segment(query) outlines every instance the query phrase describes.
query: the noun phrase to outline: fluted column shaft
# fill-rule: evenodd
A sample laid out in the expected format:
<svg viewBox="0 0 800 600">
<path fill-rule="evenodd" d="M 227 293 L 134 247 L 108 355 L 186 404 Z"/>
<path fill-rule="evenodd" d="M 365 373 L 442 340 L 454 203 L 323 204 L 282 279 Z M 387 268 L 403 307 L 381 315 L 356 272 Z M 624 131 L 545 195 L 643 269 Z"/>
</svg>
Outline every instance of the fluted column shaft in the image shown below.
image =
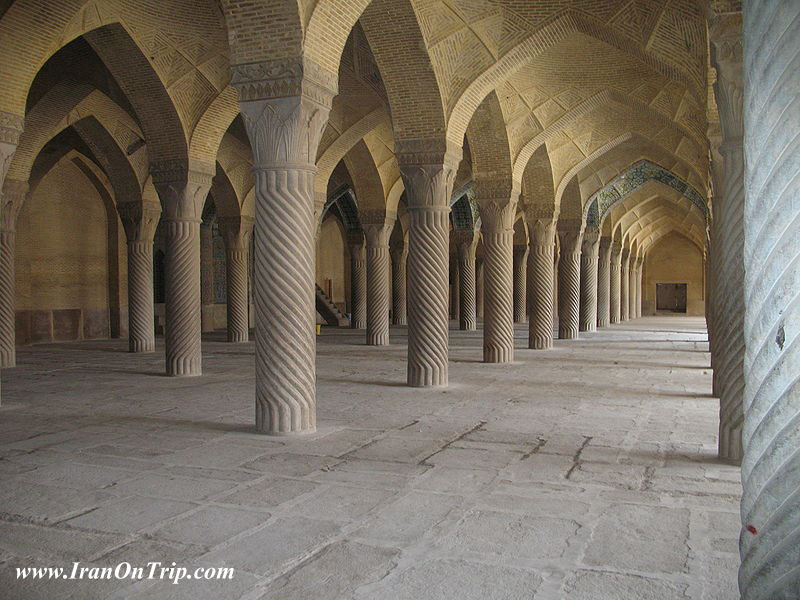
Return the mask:
<svg viewBox="0 0 800 600">
<path fill-rule="evenodd" d="M 637 270 L 636 263 L 637 259 L 632 256 L 629 260 L 629 285 L 628 289 L 629 307 L 629 319 L 636 319 L 636 311 L 637 293 L 636 289 L 637 285 L 637 278 L 636 274 Z"/>
<path fill-rule="evenodd" d="M 529 249 L 528 245 L 521 248 L 514 247 L 513 264 L 514 314 L 514 323 L 525 323 L 527 320 L 527 272 Z"/>
<path fill-rule="evenodd" d="M 749 303 L 745 302 L 745 254 L 745 203 L 742 104 L 743 100 L 743 82 L 740 22 L 735 18 L 719 18 L 711 22 L 712 63 L 718 74 L 714 89 L 719 111 L 722 139 L 719 151 L 722 161 L 716 160 L 712 166 L 715 177 L 714 217 L 711 225 L 716 254 L 715 288 L 712 293 L 716 298 L 714 345 L 715 390 L 720 400 L 719 456 L 735 463 L 742 459 L 742 430 L 744 419 L 743 403 L 745 383 L 745 310 Z M 773 160 L 773 154 L 767 154 L 769 160 Z"/>
<path fill-rule="evenodd" d="M 589 228 L 584 234 L 581 250 L 580 265 L 580 331 L 595 331 L 597 327 L 598 299 L 598 275 L 599 243 L 599 231 L 595 228 Z"/>
<path fill-rule="evenodd" d="M 248 251 L 252 234 L 253 224 L 252 218 L 243 217 L 223 218 L 219 219 L 220 230 L 225 244 L 226 256 L 227 324 L 227 341 L 233 343 L 247 342 L 249 338 L 248 274 Z"/>
<path fill-rule="evenodd" d="M 610 323 L 619 323 L 621 320 L 621 282 L 622 260 L 621 247 L 615 243 L 611 245 L 610 276 Z"/>
<path fill-rule="evenodd" d="M 15 198 L 6 181 L 6 175 L 17 145 L 24 123 L 24 117 L 7 113 L 0 113 L 0 190 L 2 190 L 0 206 L 0 218 L 3 224 L 3 229 L 7 231 L 15 230 L 16 218 L 27 190 L 27 182 L 18 182 L 21 193 Z M 9 306 L 13 318 L 15 296 L 13 283 L 14 279 L 13 261 L 13 253 L 10 259 L 0 257 L 4 264 L 0 267 L 6 272 L 1 275 L 7 279 L 5 286 L 0 280 L 0 295 L 5 294 L 5 298 L 0 301 Z M 10 341 L 3 342 L 12 346 L 15 344 L 14 329 L 10 328 L 11 336 Z M 8 307 L 4 306 L 2 310 L 6 311 L 6 315 L 0 318 L 8 319 Z M 6 250 L 0 246 L 0 253 L 5 254 Z M 6 329 L 5 335 L 8 336 L 8 325 L 5 325 Z M 16 241 L 7 239 L 5 243 L 12 242 Z"/>
<path fill-rule="evenodd" d="M 482 232 L 485 254 L 484 272 L 485 298 L 484 341 L 483 348 L 484 362 L 501 363 L 512 362 L 514 354 L 513 303 L 513 229 L 506 230 L 492 230 Z"/>
<path fill-rule="evenodd" d="M 406 294 L 406 268 L 407 250 L 404 248 L 392 249 L 390 253 L 392 261 L 392 313 L 394 325 L 407 325 L 407 320 L 406 305 L 407 301 Z"/>
<path fill-rule="evenodd" d="M 448 255 L 449 205 L 409 207 L 408 303 L 409 339 L 407 384 L 415 387 L 448 385 L 448 279 L 449 259 Z"/>
<path fill-rule="evenodd" d="M 168 218 L 165 222 L 166 250 L 165 263 L 165 319 L 166 373 L 172 376 L 192 376 L 201 374 L 201 293 L 200 270 L 200 220 Z"/>
<path fill-rule="evenodd" d="M 247 288 L 247 261 L 248 257 L 246 248 L 226 248 L 227 314 L 227 341 L 233 343 L 247 342 L 249 338 L 249 326 Z"/>
<path fill-rule="evenodd" d="M 314 163 L 320 138 L 326 124 L 334 91 L 320 83 L 308 83 L 309 95 L 272 99 L 249 99 L 251 93 L 257 93 L 263 86 L 248 83 L 247 78 L 262 71 L 250 69 L 245 71 L 234 70 L 234 80 L 239 89 L 241 112 L 254 154 L 255 196 L 254 267 L 256 410 L 256 429 L 264 433 L 281 434 L 313 432 L 316 428 L 315 356 L 316 350 L 315 272 Z M 306 82 L 295 81 L 291 84 L 305 94 Z M 328 73 L 326 83 L 335 88 Z"/>
<path fill-rule="evenodd" d="M 203 221 L 200 227 L 200 260 L 201 292 L 201 326 L 203 332 L 210 332 L 215 330 L 214 307 L 215 302 L 214 289 L 214 262 L 213 239 L 213 225 L 211 222 Z"/>
<path fill-rule="evenodd" d="M 476 282 L 475 286 L 476 292 L 476 319 L 483 319 L 484 315 L 484 307 L 485 303 L 484 298 L 484 261 L 482 257 L 478 259 L 476 256 Z"/>
<path fill-rule="evenodd" d="M 162 209 L 153 201 L 146 205 L 140 202 L 122 203 L 117 206 L 126 234 L 128 253 L 128 324 L 129 350 L 133 353 L 147 353 L 155 351 L 154 285 L 153 278 L 153 240 Z"/>
<path fill-rule="evenodd" d="M 611 266 L 611 252 L 610 241 L 607 237 L 600 240 L 599 248 L 597 284 L 597 305 L 598 309 L 597 322 L 597 327 L 607 327 L 610 322 L 610 312 L 611 304 L 610 300 Z"/>
<path fill-rule="evenodd" d="M 407 384 L 414 387 L 448 385 L 448 342 L 449 316 L 448 312 L 449 280 L 449 205 L 456 169 L 461 157 L 461 149 L 441 140 L 415 140 L 398 140 L 396 144 L 399 165 L 408 200 L 409 232 L 409 251 L 407 267 L 408 293 L 408 347 Z"/>
<path fill-rule="evenodd" d="M 135 353 L 147 353 L 155 351 L 154 289 L 153 284 L 153 240 L 129 240 L 127 244 L 128 252 L 128 285 L 129 351 Z"/>
<path fill-rule="evenodd" d="M 15 339 L 15 240 L 16 234 L 14 229 L 4 227 L 0 232 L 0 367 L 7 368 L 16 366 Z"/>
<path fill-rule="evenodd" d="M 365 225 L 367 264 L 367 322 L 366 341 L 367 345 L 385 346 L 389 344 L 389 329 L 390 257 L 388 241 L 391 230 L 391 225 Z"/>
<path fill-rule="evenodd" d="M 356 329 L 366 329 L 367 323 L 367 311 L 366 306 L 367 300 L 367 267 L 366 254 L 363 239 L 350 245 L 351 267 L 351 293 L 350 297 L 351 309 L 351 328 Z"/>
<path fill-rule="evenodd" d="M 559 267 L 558 273 L 559 285 L 558 301 L 559 307 L 559 339 L 575 339 L 579 336 L 580 314 L 580 262 L 582 235 L 582 230 L 559 231 L 560 248 Z"/>
<path fill-rule="evenodd" d="M 629 311 L 630 305 L 629 301 L 630 269 L 630 257 L 628 249 L 622 249 L 622 258 L 620 272 L 620 320 L 625 321 L 629 320 Z"/>
<path fill-rule="evenodd" d="M 530 302 L 529 327 L 529 349 L 545 349 L 552 348 L 553 342 L 553 271 L 555 243 L 555 221 L 551 219 L 529 219 L 530 248 L 528 269 L 527 273 Z"/>
<path fill-rule="evenodd" d="M 638 257 L 636 264 L 636 281 L 635 285 L 636 295 L 635 314 L 635 318 L 642 318 L 642 286 L 643 282 L 642 278 L 644 257 Z"/>
<path fill-rule="evenodd" d="M 800 379 L 797 374 L 800 363 L 800 243 L 800 127 L 797 91 L 800 87 L 800 34 L 800 3 L 750 0 L 744 3 L 744 184 L 744 333 L 746 344 L 744 363 L 744 411 L 742 477 L 743 485 L 739 583 L 742 600 L 800 598 L 800 453 Z M 726 188 L 724 200 L 736 198 L 739 160 L 732 135 L 725 153 Z"/>
<path fill-rule="evenodd" d="M 476 305 L 476 272 L 475 245 L 471 243 L 458 246 L 460 296 L 459 330 L 475 331 L 477 327 Z"/>
<path fill-rule="evenodd" d="M 450 298 L 450 318 L 457 321 L 460 321 L 460 306 L 461 302 L 460 297 L 460 273 L 458 259 L 457 257 L 452 257 L 449 263 L 450 273 L 452 280 L 452 292 Z"/>
</svg>

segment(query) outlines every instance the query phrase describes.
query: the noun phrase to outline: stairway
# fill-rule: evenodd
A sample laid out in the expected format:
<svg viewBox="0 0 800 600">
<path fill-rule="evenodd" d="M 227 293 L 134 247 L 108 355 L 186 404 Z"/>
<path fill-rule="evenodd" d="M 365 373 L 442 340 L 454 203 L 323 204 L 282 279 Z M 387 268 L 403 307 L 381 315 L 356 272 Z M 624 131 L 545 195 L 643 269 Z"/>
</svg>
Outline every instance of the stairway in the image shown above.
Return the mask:
<svg viewBox="0 0 800 600">
<path fill-rule="evenodd" d="M 340 311 L 336 305 L 327 295 L 319 285 L 316 285 L 315 296 L 316 310 L 325 320 L 328 325 L 343 327 L 348 327 L 350 323 L 348 318 Z"/>
</svg>

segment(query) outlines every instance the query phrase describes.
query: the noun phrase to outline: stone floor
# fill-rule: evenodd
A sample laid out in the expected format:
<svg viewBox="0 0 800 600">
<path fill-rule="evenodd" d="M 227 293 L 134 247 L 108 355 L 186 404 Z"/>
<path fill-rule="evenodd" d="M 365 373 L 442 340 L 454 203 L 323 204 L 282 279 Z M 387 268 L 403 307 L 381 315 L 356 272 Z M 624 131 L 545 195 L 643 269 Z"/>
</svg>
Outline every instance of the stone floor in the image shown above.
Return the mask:
<svg viewBox="0 0 800 600">
<path fill-rule="evenodd" d="M 526 599 L 736 599 L 739 469 L 715 460 L 718 401 L 711 397 L 708 343 L 702 319 L 668 317 L 637 320 L 571 341 L 556 341 L 553 351 L 527 351 L 525 327 L 517 326 L 517 361 L 511 365 L 481 364 L 481 333 L 451 331 L 450 388 L 425 390 L 405 388 L 405 329 L 393 330 L 391 348 L 366 348 L 362 332 L 328 329 L 318 338 L 318 434 L 300 438 L 264 437 L 253 432 L 253 345 L 228 345 L 216 334 L 204 342 L 204 377 L 187 380 L 163 377 L 163 355 L 129 355 L 122 340 L 44 345 L 19 350 L 18 367 L 3 372 L 0 429 L 0 598 L 178 598 L 455 600 Z M 184 568 L 234 566 L 233 580 L 168 582 L 152 580 L 17 581 L 16 566 L 68 566 L 77 561 L 83 566 L 159 562 Z"/>
</svg>

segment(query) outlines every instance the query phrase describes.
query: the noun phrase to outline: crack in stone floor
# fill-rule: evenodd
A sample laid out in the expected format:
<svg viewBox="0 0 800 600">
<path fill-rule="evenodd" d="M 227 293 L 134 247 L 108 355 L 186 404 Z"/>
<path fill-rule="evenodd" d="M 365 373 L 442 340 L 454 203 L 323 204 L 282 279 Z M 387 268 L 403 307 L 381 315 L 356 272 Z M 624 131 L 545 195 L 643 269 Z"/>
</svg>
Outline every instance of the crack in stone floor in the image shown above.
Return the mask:
<svg viewBox="0 0 800 600">
<path fill-rule="evenodd" d="M 716 460 L 718 400 L 710 396 L 711 374 L 704 320 L 678 317 L 639 319 L 556 344 L 552 351 L 527 350 L 525 325 L 517 325 L 514 364 L 481 364 L 481 333 L 451 330 L 450 387 L 442 389 L 405 388 L 405 329 L 391 329 L 393 347 L 364 347 L 363 332 L 325 328 L 318 341 L 318 433 L 298 438 L 269 438 L 253 432 L 253 344 L 227 345 L 219 331 L 204 339 L 204 376 L 178 380 L 162 376 L 163 346 L 153 355 L 129 355 L 124 340 L 53 344 L 19 349 L 17 368 L 3 371 L 3 404 L 0 415 L 0 587 L 12 598 L 78 598 L 415 599 L 737 599 L 739 468 Z M 148 581 L 16 581 L 15 566 L 143 564 L 156 560 L 186 566 L 234 566 L 233 581 Z"/>
</svg>

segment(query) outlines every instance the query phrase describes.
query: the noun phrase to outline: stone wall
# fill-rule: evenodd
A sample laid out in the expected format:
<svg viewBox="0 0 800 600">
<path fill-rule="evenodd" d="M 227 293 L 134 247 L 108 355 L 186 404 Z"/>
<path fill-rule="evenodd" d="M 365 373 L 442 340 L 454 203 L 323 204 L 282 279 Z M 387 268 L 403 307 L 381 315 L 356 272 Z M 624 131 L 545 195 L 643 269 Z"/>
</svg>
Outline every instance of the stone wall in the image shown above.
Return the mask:
<svg viewBox="0 0 800 600">
<path fill-rule="evenodd" d="M 687 283 L 687 315 L 700 316 L 705 315 L 705 290 L 703 257 L 699 249 L 684 236 L 673 233 L 664 237 L 649 250 L 644 264 L 642 298 L 642 315 L 656 315 L 656 283 Z"/>
</svg>

